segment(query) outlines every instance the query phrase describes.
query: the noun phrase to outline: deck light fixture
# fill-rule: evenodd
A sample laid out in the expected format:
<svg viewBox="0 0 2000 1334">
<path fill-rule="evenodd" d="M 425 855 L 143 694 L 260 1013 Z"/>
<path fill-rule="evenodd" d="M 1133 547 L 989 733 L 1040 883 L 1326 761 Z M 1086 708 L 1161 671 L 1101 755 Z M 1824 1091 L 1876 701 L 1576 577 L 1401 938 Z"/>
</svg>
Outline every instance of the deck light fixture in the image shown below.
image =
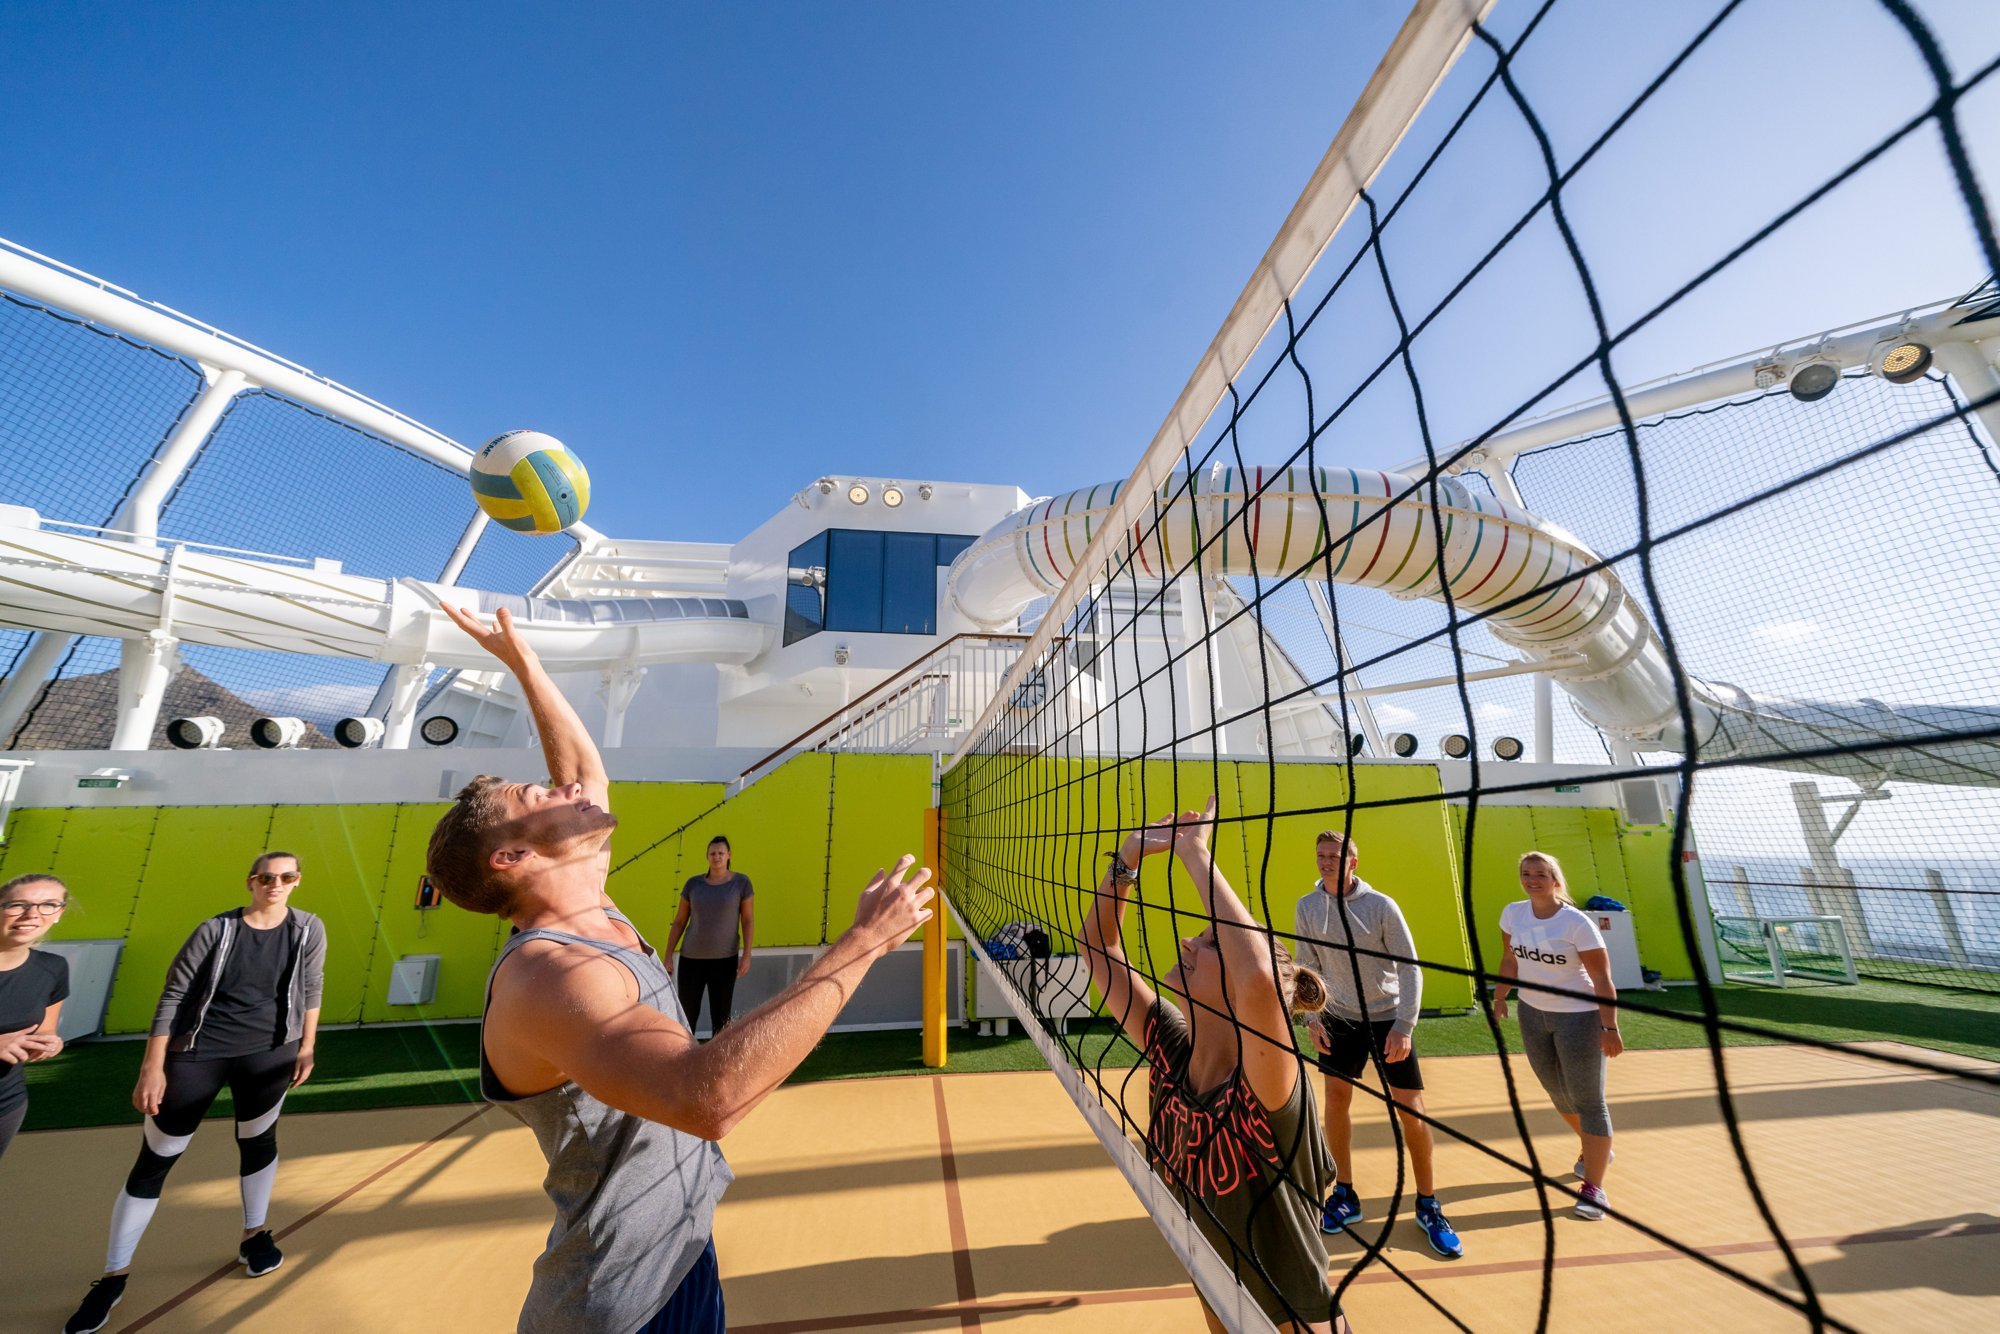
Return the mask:
<svg viewBox="0 0 2000 1334">
<path fill-rule="evenodd" d="M 334 738 L 341 747 L 353 749 L 364 748 L 381 743 L 386 730 L 383 720 L 371 717 L 350 717 L 341 719 L 333 729 Z"/>
<path fill-rule="evenodd" d="M 266 749 L 298 749 L 304 740 L 306 725 L 303 720 L 293 717 L 263 717 L 253 721 L 250 728 L 250 738 L 258 747 Z"/>
<path fill-rule="evenodd" d="M 1365 734 L 1361 733 L 1350 734 L 1348 753 L 1350 757 L 1358 757 L 1364 754 L 1367 748 L 1367 739 Z"/>
<path fill-rule="evenodd" d="M 455 719 L 445 715 L 435 715 L 422 721 L 419 728 L 419 734 L 426 743 L 435 746 L 446 746 L 455 740 L 459 732 L 459 726 Z"/>
<path fill-rule="evenodd" d="M 1472 747 L 1470 739 L 1462 734 L 1448 734 L 1440 740 L 1440 752 L 1449 759 L 1464 759 L 1470 754 Z"/>
<path fill-rule="evenodd" d="M 1800 402 L 1816 402 L 1828 396 L 1836 386 L 1840 377 L 1839 369 L 1834 363 L 1824 360 L 1812 360 L 1804 363 L 1794 370 L 1789 381 L 1789 392 Z"/>
<path fill-rule="evenodd" d="M 892 508 L 900 507 L 904 500 L 903 490 L 892 484 L 884 488 L 881 498 L 885 506 Z"/>
<path fill-rule="evenodd" d="M 1418 748 L 1418 740 L 1413 734 L 1398 732 L 1389 734 L 1385 739 L 1392 754 L 1401 758 L 1408 758 L 1414 755 Z"/>
<path fill-rule="evenodd" d="M 1492 750 L 1495 757 L 1503 761 L 1516 761 L 1521 758 L 1525 750 L 1523 742 L 1518 738 L 1510 736 L 1500 736 L 1494 740 Z"/>
<path fill-rule="evenodd" d="M 835 482 L 831 477 L 821 476 L 814 484 L 822 494 L 831 494 L 835 487 Z"/>
<path fill-rule="evenodd" d="M 1932 349 L 1922 342 L 1906 339 L 1888 343 L 1879 348 L 1872 365 L 1873 372 L 1891 384 L 1905 385 L 1922 378 L 1932 365 L 1933 359 Z"/>
<path fill-rule="evenodd" d="M 853 484 L 848 488 L 847 497 L 853 504 L 858 505 L 866 504 L 870 498 L 868 486 L 858 482 Z"/>
<path fill-rule="evenodd" d="M 934 493 L 934 489 L 932 485 L 928 483 L 919 484 L 918 491 L 919 498 L 925 501 L 930 501 L 933 497 Z"/>
<path fill-rule="evenodd" d="M 166 738 L 176 749 L 215 749 L 220 746 L 225 726 L 220 718 L 211 715 L 172 719 L 165 729 Z"/>
</svg>

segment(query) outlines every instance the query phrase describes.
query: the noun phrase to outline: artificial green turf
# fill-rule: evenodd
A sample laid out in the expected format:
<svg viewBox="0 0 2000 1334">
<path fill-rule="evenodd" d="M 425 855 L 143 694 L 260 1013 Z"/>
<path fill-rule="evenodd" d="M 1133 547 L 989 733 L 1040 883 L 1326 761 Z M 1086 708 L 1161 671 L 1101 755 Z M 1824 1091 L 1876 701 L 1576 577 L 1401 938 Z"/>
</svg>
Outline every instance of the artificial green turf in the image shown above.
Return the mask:
<svg viewBox="0 0 2000 1334">
<path fill-rule="evenodd" d="M 1742 984 L 1717 988 L 1718 1009 L 1725 1017 L 1774 1030 L 1776 1037 L 1724 1034 L 1726 1045 L 1741 1045 L 1803 1038 L 1849 1042 L 1893 1040 L 2000 1062 L 2000 995 L 1871 981 L 1854 987 L 1814 986 L 1778 990 Z M 324 1111 L 467 1102 L 477 1100 L 477 1025 L 467 1023 L 432 1027 L 376 1027 L 322 1033 L 314 1076 L 287 1099 L 288 1111 Z M 144 1043 L 120 1041 L 79 1043 L 54 1060 L 27 1066 L 31 1097 L 28 1130 L 137 1122 L 130 1100 Z M 792 1077 L 800 1081 L 926 1073 L 917 1031 L 831 1034 Z M 1692 987 L 1657 993 L 1627 993 L 1628 1004 L 1671 1012 L 1671 1017 L 1628 1009 L 1620 1022 L 1631 1050 L 1705 1046 L 1699 993 Z M 1045 1064 L 1033 1044 L 1016 1029 L 1010 1037 L 982 1037 L 962 1028 L 949 1034 L 949 1073 L 1041 1069 Z M 1426 1017 L 1419 1028 L 1419 1051 L 1436 1056 L 1491 1053 L 1492 1035 L 1482 1014 Z M 1073 1025 L 1063 1043 L 1079 1066 L 1127 1067 L 1139 1054 L 1101 1021 Z M 210 1115 L 226 1115 L 230 1102 L 225 1092 Z M 1511 1043 L 1518 1033 L 1511 1023 L 1505 1027 Z"/>
</svg>

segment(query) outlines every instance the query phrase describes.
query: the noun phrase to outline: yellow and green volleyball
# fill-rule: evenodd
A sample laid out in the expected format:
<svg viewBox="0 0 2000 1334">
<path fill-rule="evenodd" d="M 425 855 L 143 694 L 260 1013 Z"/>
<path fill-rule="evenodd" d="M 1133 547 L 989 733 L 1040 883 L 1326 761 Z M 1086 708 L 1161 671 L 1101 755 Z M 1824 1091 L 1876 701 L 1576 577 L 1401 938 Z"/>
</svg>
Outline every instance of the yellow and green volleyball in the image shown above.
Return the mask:
<svg viewBox="0 0 2000 1334">
<path fill-rule="evenodd" d="M 476 453 L 469 476 L 476 503 L 492 520 L 512 530 L 532 534 L 555 534 L 582 519 L 590 501 L 590 482 L 584 466 L 566 446 L 546 433 L 515 429 L 492 438 Z"/>
</svg>

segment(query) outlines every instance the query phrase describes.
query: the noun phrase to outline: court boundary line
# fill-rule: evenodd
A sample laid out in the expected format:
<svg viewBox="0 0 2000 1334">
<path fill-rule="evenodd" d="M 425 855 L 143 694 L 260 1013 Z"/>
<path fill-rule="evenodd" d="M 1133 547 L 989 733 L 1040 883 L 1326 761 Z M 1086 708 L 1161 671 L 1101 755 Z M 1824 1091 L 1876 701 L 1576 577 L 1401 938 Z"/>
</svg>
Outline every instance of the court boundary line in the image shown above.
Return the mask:
<svg viewBox="0 0 2000 1334">
<path fill-rule="evenodd" d="M 481 1116 L 489 1109 L 483 1104 L 446 1128 L 398 1156 L 274 1233 L 274 1240 L 282 1240 L 320 1217 L 388 1174 L 426 1152 Z M 139 1330 L 170 1313 L 214 1284 L 236 1272 L 241 1266 L 241 1260 L 226 1263 L 177 1294 L 120 1329 L 127 1331 Z"/>
<path fill-rule="evenodd" d="M 733 1334 L 806 1334 L 948 1318 L 954 1315 L 997 1316 L 1055 1312 L 1089 1306 L 1193 1298 L 1197 1295 L 1192 1283 L 1165 1287 L 1044 1297 L 1005 1298 L 851 1315 L 802 1318 L 731 1327 Z"/>
<path fill-rule="evenodd" d="M 960 1329 L 977 1330 L 981 1328 L 977 1291 L 973 1275 L 968 1231 L 964 1214 L 942 1076 L 933 1073 L 930 1077 L 935 1109 L 939 1152 L 956 1291 Z"/>
</svg>

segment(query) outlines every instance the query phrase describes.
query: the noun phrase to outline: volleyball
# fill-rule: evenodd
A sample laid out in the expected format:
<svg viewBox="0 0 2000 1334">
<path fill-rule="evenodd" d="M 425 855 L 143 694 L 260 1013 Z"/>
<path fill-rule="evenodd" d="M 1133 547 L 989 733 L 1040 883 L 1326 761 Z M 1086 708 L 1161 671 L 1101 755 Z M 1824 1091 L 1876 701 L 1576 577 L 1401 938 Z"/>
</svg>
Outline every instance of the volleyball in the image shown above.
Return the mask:
<svg viewBox="0 0 2000 1334">
<path fill-rule="evenodd" d="M 584 466 L 566 446 L 546 433 L 515 429 L 492 438 L 475 454 L 469 478 L 477 505 L 494 521 L 517 532 L 540 535 L 557 533 L 582 519 L 590 500 L 590 482 Z"/>
</svg>

